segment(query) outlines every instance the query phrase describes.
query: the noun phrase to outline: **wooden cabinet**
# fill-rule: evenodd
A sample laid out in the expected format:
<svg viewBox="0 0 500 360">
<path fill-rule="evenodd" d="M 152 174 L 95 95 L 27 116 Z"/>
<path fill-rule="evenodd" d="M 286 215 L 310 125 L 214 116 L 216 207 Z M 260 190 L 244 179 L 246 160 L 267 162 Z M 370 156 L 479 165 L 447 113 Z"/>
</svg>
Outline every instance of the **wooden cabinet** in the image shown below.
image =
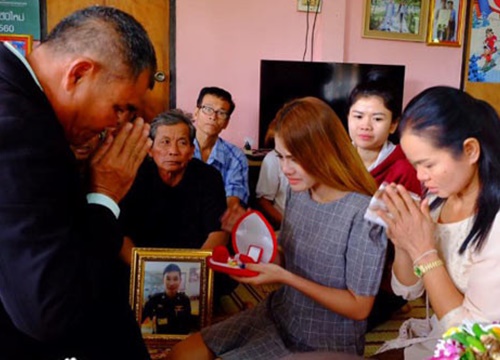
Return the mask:
<svg viewBox="0 0 500 360">
<path fill-rule="evenodd" d="M 154 45 L 157 57 L 158 65 L 158 71 L 165 74 L 165 80 L 162 82 L 156 82 L 154 89 L 148 93 L 145 99 L 143 107 L 140 115 L 150 120 L 158 113 L 167 109 L 170 107 L 170 66 L 169 62 L 170 50 L 170 4 L 171 0 L 91 0 L 46 0 L 47 26 L 49 32 L 60 20 L 75 10 L 92 5 L 100 5 L 113 6 L 131 14 L 142 24 L 148 33 Z"/>
</svg>

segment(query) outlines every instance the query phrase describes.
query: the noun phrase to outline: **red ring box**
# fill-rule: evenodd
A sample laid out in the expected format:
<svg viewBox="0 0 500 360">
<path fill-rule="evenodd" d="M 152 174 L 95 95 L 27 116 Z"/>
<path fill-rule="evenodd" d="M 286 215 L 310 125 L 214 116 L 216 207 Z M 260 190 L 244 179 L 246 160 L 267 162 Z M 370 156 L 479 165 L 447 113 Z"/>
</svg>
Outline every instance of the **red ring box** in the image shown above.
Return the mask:
<svg viewBox="0 0 500 360">
<path fill-rule="evenodd" d="M 274 261 L 277 251 L 277 241 L 275 233 L 273 229 L 263 215 L 259 212 L 255 210 L 251 210 L 241 217 L 234 226 L 232 232 L 232 239 L 233 247 L 237 254 L 233 257 L 229 257 L 228 261 L 224 262 L 215 261 L 211 255 L 207 259 L 207 266 L 216 271 L 223 272 L 230 275 L 248 277 L 257 276 L 258 272 L 242 268 L 238 265 L 230 264 L 235 262 L 238 263 L 238 255 L 243 254 L 251 258 L 256 263 L 269 263 Z"/>
</svg>

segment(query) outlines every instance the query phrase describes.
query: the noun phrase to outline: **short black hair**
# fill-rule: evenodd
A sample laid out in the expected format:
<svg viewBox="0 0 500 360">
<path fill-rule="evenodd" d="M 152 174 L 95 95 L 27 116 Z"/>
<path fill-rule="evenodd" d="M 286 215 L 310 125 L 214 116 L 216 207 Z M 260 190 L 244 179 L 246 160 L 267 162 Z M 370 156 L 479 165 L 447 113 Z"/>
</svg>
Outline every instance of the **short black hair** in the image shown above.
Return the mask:
<svg viewBox="0 0 500 360">
<path fill-rule="evenodd" d="M 176 264 L 172 264 L 174 263 L 167 265 L 164 269 L 163 273 L 163 277 L 166 273 L 173 272 L 179 272 L 177 273 L 181 274 L 181 271 L 180 267 Z"/>
<path fill-rule="evenodd" d="M 125 66 L 130 71 L 130 75 L 135 79 L 146 70 L 150 72 L 149 87 L 154 88 L 154 76 L 157 70 L 157 61 L 155 51 L 149 36 L 141 24 L 129 14 L 116 8 L 96 5 L 81 9 L 69 15 L 58 23 L 42 43 L 52 47 L 55 51 L 63 53 L 84 53 L 93 52 L 108 65 L 116 71 L 122 70 L 119 65 Z"/>
<path fill-rule="evenodd" d="M 197 106 L 198 108 L 202 106 L 202 102 L 204 97 L 207 95 L 212 95 L 225 101 L 229 103 L 230 107 L 228 111 L 229 118 L 233 112 L 235 108 L 235 104 L 230 93 L 227 91 L 221 88 L 217 87 L 205 87 L 203 88 L 202 88 L 199 94 L 197 101 Z"/>
</svg>

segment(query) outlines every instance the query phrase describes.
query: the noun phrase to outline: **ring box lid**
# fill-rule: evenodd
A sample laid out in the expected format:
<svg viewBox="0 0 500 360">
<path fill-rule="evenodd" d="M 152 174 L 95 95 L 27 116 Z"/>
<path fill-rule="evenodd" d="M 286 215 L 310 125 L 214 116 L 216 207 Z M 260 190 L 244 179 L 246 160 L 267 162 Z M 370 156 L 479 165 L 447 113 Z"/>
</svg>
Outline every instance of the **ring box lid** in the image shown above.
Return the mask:
<svg viewBox="0 0 500 360">
<path fill-rule="evenodd" d="M 253 210 L 248 212 L 237 221 L 234 226 L 232 231 L 233 247 L 237 253 L 234 257 L 230 257 L 224 262 L 220 262 L 213 259 L 213 256 L 209 256 L 207 260 L 207 264 L 211 269 L 235 276 L 246 277 L 250 277 L 257 276 L 259 273 L 240 266 L 240 256 L 245 255 L 250 257 L 257 263 L 261 262 L 266 263 L 274 261 L 277 251 L 277 241 L 274 231 L 262 214 Z"/>
<path fill-rule="evenodd" d="M 237 221 L 232 230 L 232 241 L 235 252 L 249 256 L 256 262 L 270 263 L 275 259 L 277 251 L 277 241 L 275 233 L 273 229 L 263 215 L 255 209 L 248 212 Z"/>
</svg>

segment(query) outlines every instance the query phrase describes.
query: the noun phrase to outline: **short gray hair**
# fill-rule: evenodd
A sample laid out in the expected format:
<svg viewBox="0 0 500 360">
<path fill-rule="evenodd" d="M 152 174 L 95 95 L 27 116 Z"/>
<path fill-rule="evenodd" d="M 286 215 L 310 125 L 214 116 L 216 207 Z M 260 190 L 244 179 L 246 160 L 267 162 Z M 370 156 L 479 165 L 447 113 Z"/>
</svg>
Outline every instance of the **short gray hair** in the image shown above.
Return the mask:
<svg viewBox="0 0 500 360">
<path fill-rule="evenodd" d="M 191 114 L 179 109 L 172 109 L 159 114 L 155 117 L 151 123 L 150 128 L 150 137 L 153 141 L 156 136 L 158 128 L 161 126 L 168 126 L 175 125 L 181 123 L 186 124 L 189 130 L 189 138 L 191 145 L 194 145 L 194 141 L 196 134 L 196 130 L 193 124 Z"/>
</svg>

